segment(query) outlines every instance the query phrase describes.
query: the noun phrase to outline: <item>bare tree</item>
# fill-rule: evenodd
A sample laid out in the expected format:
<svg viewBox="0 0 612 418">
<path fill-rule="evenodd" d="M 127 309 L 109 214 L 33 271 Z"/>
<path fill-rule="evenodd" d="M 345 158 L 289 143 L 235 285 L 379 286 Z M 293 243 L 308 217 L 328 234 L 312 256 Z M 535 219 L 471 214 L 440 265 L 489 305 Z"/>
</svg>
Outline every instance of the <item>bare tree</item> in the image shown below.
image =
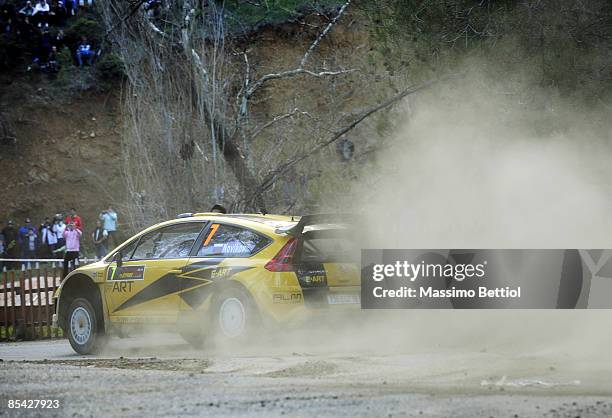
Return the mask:
<svg viewBox="0 0 612 418">
<path fill-rule="evenodd" d="M 358 70 L 327 56 L 336 65 L 329 66 L 326 61 L 313 59 L 324 41 L 346 12 L 351 0 L 342 4 L 306 47 L 294 67 L 269 71 L 254 67 L 248 43 L 228 31 L 226 11 L 222 3 L 197 1 L 167 2 L 155 12 L 140 10 L 140 2 L 128 4 L 118 0 L 108 0 L 104 5 L 104 14 L 109 32 L 125 63 L 127 79 L 123 100 L 126 112 L 124 143 L 124 174 L 129 190 L 135 198 L 130 204 L 133 226 L 139 226 L 187 208 L 200 207 L 214 201 L 228 201 L 233 210 L 255 210 L 266 212 L 268 207 L 265 197 L 276 182 L 290 171 L 292 167 L 343 136 L 367 118 L 424 86 L 410 87 L 389 98 L 362 110 L 335 114 L 331 110 L 326 120 L 302 108 L 295 98 L 287 102 L 284 111 L 262 119 L 259 109 L 266 100 L 267 89 L 273 84 L 290 82 L 296 90 L 305 79 L 321 80 L 328 87 L 340 77 L 349 78 L 358 76 Z M 299 144 L 285 136 L 287 132 L 294 132 L 304 124 L 300 137 L 310 138 Z M 270 132 L 282 125 L 284 133 L 276 135 Z M 322 88 L 321 95 L 336 95 Z"/>
</svg>

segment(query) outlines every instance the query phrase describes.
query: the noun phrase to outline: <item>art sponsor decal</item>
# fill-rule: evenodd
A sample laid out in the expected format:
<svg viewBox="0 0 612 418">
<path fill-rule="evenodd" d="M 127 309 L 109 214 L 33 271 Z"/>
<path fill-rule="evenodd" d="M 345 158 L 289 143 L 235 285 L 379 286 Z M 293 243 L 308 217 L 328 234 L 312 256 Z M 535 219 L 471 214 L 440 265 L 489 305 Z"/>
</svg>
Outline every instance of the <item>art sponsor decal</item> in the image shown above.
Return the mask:
<svg viewBox="0 0 612 418">
<path fill-rule="evenodd" d="M 120 267 L 112 266 L 108 267 L 107 278 L 108 281 L 125 281 L 144 280 L 145 269 L 145 265 L 124 265 Z"/>
<path fill-rule="evenodd" d="M 612 308 L 612 250 L 545 249 L 523 250 L 484 249 L 468 250 L 382 250 L 362 250 L 361 291 L 361 306 L 365 309 L 449 308 L 461 309 L 504 308 L 530 309 L 565 309 Z"/>
<path fill-rule="evenodd" d="M 215 291 L 217 283 L 229 279 L 235 274 L 253 268 L 245 266 L 218 266 L 224 259 L 211 259 L 206 261 L 194 263 L 183 267 L 180 273 L 173 272 L 165 274 L 142 289 L 114 309 L 114 313 L 119 311 L 174 294 L 176 294 L 191 308 L 196 309 Z M 130 287 L 126 286 L 125 291 L 131 291 Z"/>
</svg>

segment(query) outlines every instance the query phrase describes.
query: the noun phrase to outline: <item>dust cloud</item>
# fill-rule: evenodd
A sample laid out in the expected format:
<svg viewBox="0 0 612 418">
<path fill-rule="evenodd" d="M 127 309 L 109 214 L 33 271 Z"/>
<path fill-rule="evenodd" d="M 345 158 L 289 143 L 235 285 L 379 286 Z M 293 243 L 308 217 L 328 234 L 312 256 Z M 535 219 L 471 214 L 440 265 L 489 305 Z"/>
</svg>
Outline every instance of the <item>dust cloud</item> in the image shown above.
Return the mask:
<svg viewBox="0 0 612 418">
<path fill-rule="evenodd" d="M 366 189 L 357 185 L 353 193 L 355 206 L 363 208 L 365 213 L 386 214 L 373 217 L 372 243 L 387 248 L 608 248 L 612 245 L 612 169 L 612 125 L 603 106 L 598 109 L 579 108 L 567 104 L 559 97 L 544 89 L 537 91 L 510 84 L 483 81 L 482 76 L 467 72 L 470 76 L 439 85 L 420 96 L 412 98 L 401 118 L 407 121 L 395 135 L 389 148 L 378 155 L 376 181 L 370 181 Z M 369 167 L 361 175 L 371 177 L 373 168 Z"/>
<path fill-rule="evenodd" d="M 351 206 L 362 208 L 370 227 L 368 248 L 612 248 L 612 197 L 610 193 L 612 174 L 609 120 L 605 118 L 605 109 L 578 109 L 549 91 L 538 91 L 511 83 L 488 82 L 474 73 L 458 82 L 443 83 L 412 99 L 399 117 L 407 121 L 396 133 L 389 148 L 379 153 L 376 164 L 365 167 L 352 193 Z M 593 386 L 609 392 L 612 388 L 603 384 L 612 369 L 612 359 L 607 355 L 612 344 L 611 323 L 612 311 L 490 310 L 421 310 L 367 311 L 356 309 L 344 314 L 330 312 L 313 317 L 300 326 L 272 323 L 255 331 L 256 338 L 231 349 L 207 346 L 196 355 L 223 357 L 239 354 L 248 358 L 300 355 L 310 359 L 357 358 L 356 369 L 380 376 L 379 367 L 392 367 L 398 355 L 409 356 L 401 370 L 409 380 L 417 368 L 424 379 L 443 375 L 445 368 L 463 376 L 463 370 L 477 370 L 486 379 L 508 375 L 535 376 L 546 374 L 552 379 L 593 380 Z M 170 347 L 165 351 L 173 356 L 195 356 L 191 349 Z M 163 348 L 163 342 L 151 336 L 149 347 L 155 352 Z M 254 360 L 250 368 L 261 364 Z"/>
<path fill-rule="evenodd" d="M 364 181 L 353 188 L 351 206 L 362 208 L 367 220 L 370 248 L 612 248 L 612 121 L 609 117 L 609 106 L 600 101 L 595 105 L 577 104 L 550 88 L 540 88 L 517 77 L 492 79 L 470 66 L 461 78 L 440 84 L 420 95 L 409 97 L 409 103 L 398 114 L 404 122 L 393 136 L 390 145 L 378 154 L 376 163 L 365 167 L 361 175 Z M 588 364 L 612 370 L 612 360 L 608 354 L 612 339 L 611 327 L 612 310 L 570 311 L 530 310 L 496 311 L 475 310 L 415 311 L 365 313 L 369 327 L 364 327 L 363 345 L 382 350 L 452 350 L 497 352 L 508 358 L 533 355 L 543 359 L 563 358 L 565 363 L 586 370 Z"/>
</svg>

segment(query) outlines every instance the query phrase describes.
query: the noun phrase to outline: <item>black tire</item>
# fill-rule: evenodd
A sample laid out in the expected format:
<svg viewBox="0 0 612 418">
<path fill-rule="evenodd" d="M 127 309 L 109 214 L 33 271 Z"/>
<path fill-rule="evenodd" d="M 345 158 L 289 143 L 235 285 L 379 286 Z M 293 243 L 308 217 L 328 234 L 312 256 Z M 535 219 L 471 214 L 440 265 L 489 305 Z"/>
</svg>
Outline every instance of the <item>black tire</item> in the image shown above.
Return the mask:
<svg viewBox="0 0 612 418">
<path fill-rule="evenodd" d="M 101 350 L 106 341 L 105 335 L 99 330 L 98 323 L 98 315 L 90 302 L 84 298 L 76 298 L 69 307 L 66 325 L 66 331 L 70 343 L 73 349 L 78 353 L 83 355 L 95 353 Z"/>
<path fill-rule="evenodd" d="M 194 348 L 199 349 L 203 348 L 205 340 L 206 340 L 204 330 L 198 330 L 198 331 L 189 329 L 191 330 L 179 330 L 179 333 L 182 338 Z"/>
<path fill-rule="evenodd" d="M 238 287 L 231 287 L 223 290 L 216 296 L 213 303 L 212 330 L 215 343 L 224 346 L 236 346 L 252 338 L 260 325 L 260 318 L 259 313 L 251 296 L 246 290 Z"/>
</svg>

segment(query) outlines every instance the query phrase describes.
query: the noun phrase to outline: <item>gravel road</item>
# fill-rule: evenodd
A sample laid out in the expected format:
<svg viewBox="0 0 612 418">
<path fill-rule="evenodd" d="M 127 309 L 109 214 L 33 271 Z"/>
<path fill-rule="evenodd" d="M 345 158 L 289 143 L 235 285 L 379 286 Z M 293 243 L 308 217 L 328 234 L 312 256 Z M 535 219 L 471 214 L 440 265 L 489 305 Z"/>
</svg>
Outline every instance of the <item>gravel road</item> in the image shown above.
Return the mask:
<svg viewBox="0 0 612 418">
<path fill-rule="evenodd" d="M 77 356 L 66 341 L 21 342 L 0 344 L 0 416 L 37 416 L 42 411 L 7 409 L 7 399 L 60 399 L 61 409 L 44 411 L 48 416 L 124 416 L 135 417 L 168 416 L 208 416 L 379 417 L 612 417 L 612 363 L 607 356 L 577 351 L 571 346 L 553 350 L 547 349 L 555 341 L 545 338 L 547 344 L 522 345 L 467 343 L 476 340 L 470 335 L 456 344 L 437 340 L 435 344 L 424 335 L 422 344 L 394 345 L 392 339 L 369 334 L 367 341 L 376 341 L 374 345 L 361 344 L 366 339 L 346 341 L 341 344 L 327 345 L 314 333 L 309 340 L 287 345 L 270 344 L 244 353 L 216 353 L 194 350 L 173 335 L 164 335 L 111 340 L 108 350 L 98 356 Z"/>
</svg>

